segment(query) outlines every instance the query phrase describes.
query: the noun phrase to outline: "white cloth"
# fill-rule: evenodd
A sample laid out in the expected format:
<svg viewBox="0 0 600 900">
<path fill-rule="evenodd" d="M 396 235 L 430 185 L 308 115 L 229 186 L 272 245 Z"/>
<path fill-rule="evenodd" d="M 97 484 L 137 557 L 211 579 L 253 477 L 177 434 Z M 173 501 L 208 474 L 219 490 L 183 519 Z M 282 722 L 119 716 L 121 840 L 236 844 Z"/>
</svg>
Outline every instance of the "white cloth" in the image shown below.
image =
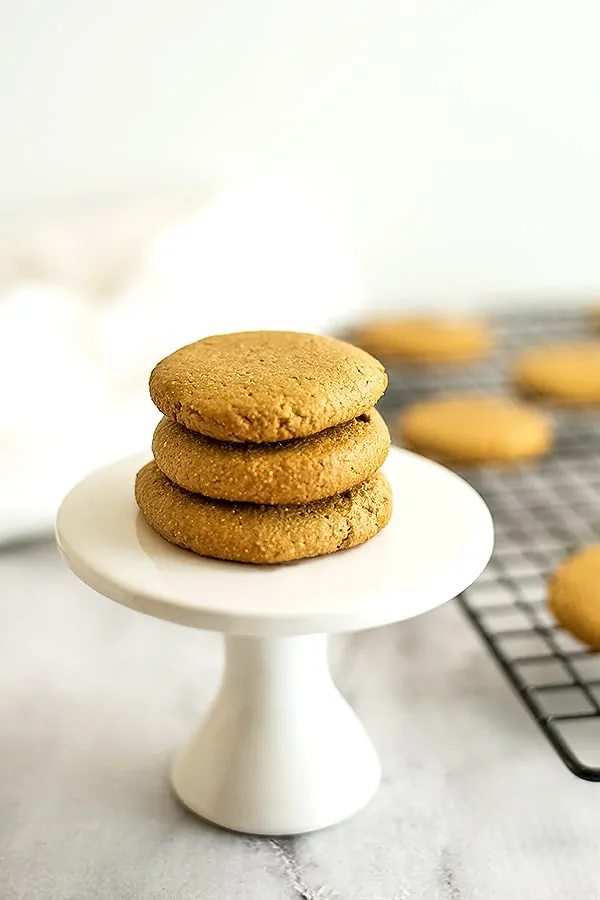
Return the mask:
<svg viewBox="0 0 600 900">
<path fill-rule="evenodd" d="M 102 463 L 147 447 L 159 415 L 148 398 L 147 383 L 151 368 L 160 358 L 182 345 L 212 333 L 263 328 L 327 331 L 356 311 L 363 300 L 358 276 L 329 218 L 299 184 L 275 178 L 232 187 L 206 202 L 200 210 L 171 218 L 163 228 L 133 219 L 128 230 L 122 218 L 106 218 L 102 229 L 94 218 L 86 233 L 85 221 L 69 227 L 48 224 L 12 248 L 0 245 L 0 258 L 5 264 L 0 276 L 0 377 L 2 408 L 0 419 L 0 541 L 49 530 L 61 496 L 86 472 Z"/>
</svg>

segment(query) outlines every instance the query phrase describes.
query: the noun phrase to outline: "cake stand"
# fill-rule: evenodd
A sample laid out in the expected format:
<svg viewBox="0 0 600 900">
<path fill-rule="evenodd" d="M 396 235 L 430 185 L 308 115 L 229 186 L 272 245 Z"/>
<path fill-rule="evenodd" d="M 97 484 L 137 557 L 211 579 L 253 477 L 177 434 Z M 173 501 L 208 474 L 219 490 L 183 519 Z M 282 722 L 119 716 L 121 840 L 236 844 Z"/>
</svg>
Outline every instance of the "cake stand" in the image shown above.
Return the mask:
<svg viewBox="0 0 600 900">
<path fill-rule="evenodd" d="M 407 451 L 392 449 L 384 468 L 394 491 L 394 513 L 387 528 L 367 544 L 325 557 L 274 566 L 259 566 L 211 560 L 172 546 L 149 528 L 139 513 L 133 497 L 135 472 L 147 461 L 147 454 L 119 461 L 91 474 L 68 494 L 59 510 L 56 529 L 58 544 L 74 574 L 96 591 L 135 610 L 188 626 L 219 631 L 225 635 L 225 665 L 220 689 L 197 734 L 176 758 L 172 772 L 173 789 L 187 808 L 216 824 L 237 831 L 269 835 L 304 833 L 339 822 L 364 806 L 375 792 L 381 775 L 378 756 L 360 721 L 334 685 L 327 662 L 327 635 L 338 632 L 355 631 L 402 621 L 423 613 L 456 596 L 478 577 L 490 557 L 493 543 L 492 519 L 481 497 L 454 473 Z"/>
</svg>

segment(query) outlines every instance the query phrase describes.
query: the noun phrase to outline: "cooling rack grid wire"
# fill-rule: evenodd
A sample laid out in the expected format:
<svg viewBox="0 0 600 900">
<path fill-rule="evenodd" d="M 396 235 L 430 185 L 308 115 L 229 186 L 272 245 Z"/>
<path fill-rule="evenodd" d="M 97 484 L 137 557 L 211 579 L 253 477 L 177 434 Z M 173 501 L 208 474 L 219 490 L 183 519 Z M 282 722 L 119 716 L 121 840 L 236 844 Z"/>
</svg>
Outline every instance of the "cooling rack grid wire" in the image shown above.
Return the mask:
<svg viewBox="0 0 600 900">
<path fill-rule="evenodd" d="M 600 782 L 600 653 L 592 653 L 556 625 L 546 608 L 546 579 L 562 559 L 586 544 L 600 542 L 600 410 L 554 412 L 558 434 L 554 450 L 542 462 L 517 469 L 473 469 L 459 472 L 485 497 L 494 518 L 497 544 L 488 567 L 476 584 L 458 598 L 460 606 L 549 741 L 575 776 Z M 493 323 L 498 338 L 498 352 L 491 358 L 475 366 L 390 370 L 390 386 L 383 409 L 390 420 L 406 404 L 440 393 L 459 391 L 511 392 L 507 379 L 511 360 L 521 349 L 535 345 L 595 339 L 585 311 L 545 313 L 517 313 L 498 316 Z"/>
</svg>

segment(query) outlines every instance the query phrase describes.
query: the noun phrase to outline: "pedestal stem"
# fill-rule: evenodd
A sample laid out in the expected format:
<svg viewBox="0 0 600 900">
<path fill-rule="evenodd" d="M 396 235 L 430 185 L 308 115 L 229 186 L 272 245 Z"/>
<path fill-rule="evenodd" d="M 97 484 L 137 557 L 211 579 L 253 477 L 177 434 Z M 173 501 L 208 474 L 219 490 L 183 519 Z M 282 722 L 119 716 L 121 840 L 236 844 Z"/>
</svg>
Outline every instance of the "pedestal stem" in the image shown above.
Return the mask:
<svg viewBox="0 0 600 900">
<path fill-rule="evenodd" d="M 220 690 L 198 734 L 174 764 L 173 786 L 184 803 L 195 812 L 226 828 L 260 834 L 288 834 L 310 831 L 342 820 L 365 804 L 377 788 L 380 770 L 376 753 L 359 720 L 332 682 L 327 660 L 327 638 L 324 634 L 273 639 L 227 636 L 226 641 L 226 664 Z"/>
<path fill-rule="evenodd" d="M 297 705 L 312 701 L 316 687 L 337 691 L 330 676 L 327 655 L 328 640 L 326 635 L 311 635 L 274 639 L 233 636 L 225 636 L 225 666 L 220 692 L 233 692 L 239 705 L 247 705 L 254 709 L 279 707 L 299 709 Z"/>
</svg>

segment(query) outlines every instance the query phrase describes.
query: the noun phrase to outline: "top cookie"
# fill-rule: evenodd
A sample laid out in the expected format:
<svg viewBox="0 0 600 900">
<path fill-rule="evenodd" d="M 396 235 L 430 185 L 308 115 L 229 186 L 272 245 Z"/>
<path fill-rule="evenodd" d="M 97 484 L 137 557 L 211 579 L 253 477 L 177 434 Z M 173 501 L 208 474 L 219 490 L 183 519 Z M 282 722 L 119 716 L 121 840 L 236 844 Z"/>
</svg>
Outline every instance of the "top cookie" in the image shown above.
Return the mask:
<svg viewBox="0 0 600 900">
<path fill-rule="evenodd" d="M 150 375 L 150 394 L 157 407 L 167 416 L 189 429 L 220 440 L 239 442 L 271 442 L 307 436 L 348 421 L 368 411 L 382 395 L 387 385 L 387 377 L 382 364 L 361 349 L 333 338 L 293 332 L 259 331 L 220 335 L 203 339 L 178 350 L 158 363 Z"/>
<path fill-rule="evenodd" d="M 524 352 L 516 361 L 513 372 L 513 379 L 517 388 L 525 394 L 534 396 L 540 399 L 553 400 L 563 404 L 594 404 L 600 402 L 600 343 L 582 343 L 578 344 L 541 346 Z"/>
<path fill-rule="evenodd" d="M 376 354 L 408 362 L 430 364 L 468 361 L 480 358 L 488 354 L 492 347 L 492 337 L 484 323 L 476 319 L 456 318 L 446 318 L 431 316 L 397 316 L 366 321 L 355 329 L 352 337 L 359 345 Z"/>
</svg>

